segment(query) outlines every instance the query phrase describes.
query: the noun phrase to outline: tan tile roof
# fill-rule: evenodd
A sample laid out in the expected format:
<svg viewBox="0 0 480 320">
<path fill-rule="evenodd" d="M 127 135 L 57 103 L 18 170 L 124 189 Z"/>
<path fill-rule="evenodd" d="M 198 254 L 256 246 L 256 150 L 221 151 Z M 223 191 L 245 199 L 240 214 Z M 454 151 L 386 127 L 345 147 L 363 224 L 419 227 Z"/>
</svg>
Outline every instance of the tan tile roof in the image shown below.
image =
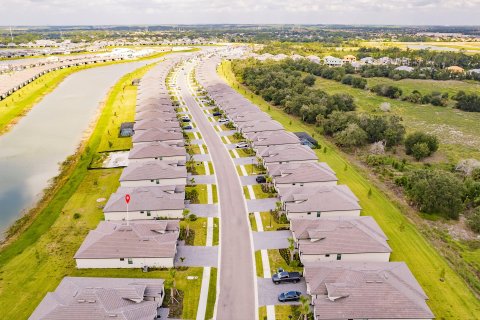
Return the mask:
<svg viewBox="0 0 480 320">
<path fill-rule="evenodd" d="M 123 258 L 174 258 L 176 251 L 176 245 L 178 237 L 179 224 L 179 220 L 166 220 L 162 221 L 158 220 L 138 220 L 129 222 L 119 221 L 101 221 L 95 230 L 91 230 L 73 258 L 78 259 L 100 259 Z"/>
<path fill-rule="evenodd" d="M 142 180 L 163 179 L 186 178 L 187 174 L 186 167 L 184 166 L 178 166 L 176 162 L 168 161 L 152 161 L 152 162 L 133 164 L 131 164 L 124 169 L 120 177 L 120 181 L 135 181 Z"/>
<path fill-rule="evenodd" d="M 304 273 L 307 284 L 313 295 L 318 295 L 313 300 L 316 319 L 430 319 L 434 317 L 425 301 L 427 297 L 409 270 L 405 263 L 401 262 L 367 263 L 357 262 L 317 262 L 305 264 Z"/>
<path fill-rule="evenodd" d="M 243 122 L 237 123 L 238 128 L 240 128 L 243 133 L 255 132 L 266 131 L 271 131 L 284 130 L 283 126 L 278 122 L 274 120 L 255 120 L 253 121 Z"/>
<path fill-rule="evenodd" d="M 34 320 L 102 320 L 110 319 L 133 320 L 152 320 L 157 313 L 158 302 L 144 300 L 148 297 L 154 297 L 160 301 L 164 294 L 164 279 L 101 278 L 75 277 L 65 277 L 54 292 L 49 292 L 35 310 L 29 319 Z"/>
<path fill-rule="evenodd" d="M 275 180 L 275 182 L 280 184 L 295 183 L 323 182 L 338 181 L 335 172 L 326 163 L 312 162 L 304 163 L 271 164 L 267 166 L 269 175 Z"/>
<path fill-rule="evenodd" d="M 146 110 L 148 111 L 144 111 L 136 113 L 135 117 L 135 121 L 138 121 L 146 119 L 156 119 L 171 120 L 175 120 L 175 122 L 177 118 L 177 114 L 172 110 L 165 111 L 159 110 Z"/>
<path fill-rule="evenodd" d="M 264 120 L 271 120 L 271 117 L 267 114 L 257 109 L 257 112 L 241 112 L 234 115 L 230 117 L 232 121 L 236 122 L 236 123 L 253 121 Z"/>
<path fill-rule="evenodd" d="M 130 194 L 130 202 L 128 208 L 131 211 L 139 211 L 174 210 L 180 210 L 184 209 L 185 190 L 184 186 L 147 186 L 145 187 L 119 187 L 116 192 L 111 195 L 103 210 L 105 212 L 126 212 L 127 208 L 126 203 L 124 198 L 126 194 Z"/>
<path fill-rule="evenodd" d="M 130 150 L 128 158 L 131 159 L 135 159 L 156 158 L 161 157 L 182 156 L 186 156 L 186 149 L 182 146 L 180 147 L 175 144 L 172 144 L 164 142 L 153 142 L 148 144 L 136 145 Z"/>
<path fill-rule="evenodd" d="M 152 128 L 150 129 L 135 132 L 132 138 L 132 143 L 145 142 L 163 141 L 176 140 L 183 140 L 183 134 L 179 128 L 166 129 L 160 128 Z"/>
<path fill-rule="evenodd" d="M 287 212 L 314 212 L 318 211 L 322 212 L 333 211 L 339 211 L 360 210 L 361 208 L 356 197 L 346 185 L 338 185 L 334 186 L 301 187 L 296 186 L 279 190 L 281 201 L 286 203 Z"/>
<path fill-rule="evenodd" d="M 262 158 L 265 163 L 278 162 L 303 161 L 314 160 L 318 160 L 318 158 L 314 152 L 309 148 L 305 146 L 301 145 L 280 145 L 278 146 L 271 146 L 259 151 L 258 155 Z"/>
<path fill-rule="evenodd" d="M 152 128 L 179 128 L 180 126 L 179 122 L 175 120 L 171 121 L 164 120 L 160 119 L 144 119 L 146 120 L 142 120 L 135 122 L 134 126 L 134 130 L 144 130 Z"/>
<path fill-rule="evenodd" d="M 387 238 L 383 232 L 372 217 L 366 216 L 360 217 L 319 218 L 314 220 L 310 219 L 293 219 L 290 221 L 291 225 L 291 229 L 298 244 L 299 251 L 304 254 L 318 255 L 342 253 L 347 254 L 370 253 L 388 253 L 392 251 L 387 242 Z"/>
<path fill-rule="evenodd" d="M 268 146 L 277 145 L 300 144 L 300 141 L 296 135 L 290 132 L 283 130 L 277 131 L 271 131 L 259 132 L 252 134 L 247 134 L 247 137 L 252 143 L 255 147 Z"/>
</svg>

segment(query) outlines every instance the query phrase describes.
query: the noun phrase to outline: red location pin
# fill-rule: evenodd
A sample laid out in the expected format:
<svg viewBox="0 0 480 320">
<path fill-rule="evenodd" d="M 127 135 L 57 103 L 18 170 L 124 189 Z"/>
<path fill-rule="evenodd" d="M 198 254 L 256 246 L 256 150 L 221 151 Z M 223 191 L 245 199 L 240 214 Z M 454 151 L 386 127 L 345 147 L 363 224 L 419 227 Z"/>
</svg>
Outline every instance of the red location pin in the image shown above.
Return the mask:
<svg viewBox="0 0 480 320">
<path fill-rule="evenodd" d="M 128 194 L 125 195 L 125 200 L 127 204 L 130 202 L 130 195 Z"/>
</svg>

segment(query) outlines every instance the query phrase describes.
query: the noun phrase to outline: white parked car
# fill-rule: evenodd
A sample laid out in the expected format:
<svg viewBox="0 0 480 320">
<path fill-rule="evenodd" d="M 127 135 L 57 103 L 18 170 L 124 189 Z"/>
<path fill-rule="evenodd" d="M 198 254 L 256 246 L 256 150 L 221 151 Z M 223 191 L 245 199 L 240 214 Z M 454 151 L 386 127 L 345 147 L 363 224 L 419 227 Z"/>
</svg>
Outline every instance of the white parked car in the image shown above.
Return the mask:
<svg viewBox="0 0 480 320">
<path fill-rule="evenodd" d="M 241 142 L 236 144 L 236 148 L 240 148 L 244 149 L 242 148 L 247 148 L 249 147 L 248 143 L 244 142 Z"/>
<path fill-rule="evenodd" d="M 227 118 L 222 118 L 217 121 L 220 123 L 227 123 L 231 121 Z"/>
</svg>

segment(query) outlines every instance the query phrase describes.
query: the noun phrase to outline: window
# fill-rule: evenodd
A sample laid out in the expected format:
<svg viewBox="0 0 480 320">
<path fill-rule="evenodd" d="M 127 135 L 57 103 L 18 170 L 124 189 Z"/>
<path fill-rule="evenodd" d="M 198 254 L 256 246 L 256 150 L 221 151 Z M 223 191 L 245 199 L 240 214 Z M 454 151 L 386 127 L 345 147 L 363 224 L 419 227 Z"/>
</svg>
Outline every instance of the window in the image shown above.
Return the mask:
<svg viewBox="0 0 480 320">
<path fill-rule="evenodd" d="M 124 261 L 124 258 L 120 258 L 120 261 Z"/>
<path fill-rule="evenodd" d="M 145 211 L 140 211 L 141 214 L 145 213 L 143 212 Z"/>
<path fill-rule="evenodd" d="M 147 216 L 151 216 L 151 211 L 147 211 Z"/>
<path fill-rule="evenodd" d="M 325 257 L 330 257 L 330 254 L 325 254 Z"/>
<path fill-rule="evenodd" d="M 307 215 L 311 215 L 311 212 L 308 212 Z"/>
<path fill-rule="evenodd" d="M 156 183 L 157 184 L 159 184 L 159 180 L 157 178 Z"/>
<path fill-rule="evenodd" d="M 341 254 L 337 254 L 337 256 L 336 260 L 341 260 Z"/>
<path fill-rule="evenodd" d="M 317 217 L 320 217 L 321 216 L 321 212 L 317 212 Z"/>
<path fill-rule="evenodd" d="M 154 180 L 149 180 L 152 182 L 154 182 Z"/>
<path fill-rule="evenodd" d="M 133 264 L 133 259 L 132 258 L 128 258 L 128 264 Z"/>
</svg>

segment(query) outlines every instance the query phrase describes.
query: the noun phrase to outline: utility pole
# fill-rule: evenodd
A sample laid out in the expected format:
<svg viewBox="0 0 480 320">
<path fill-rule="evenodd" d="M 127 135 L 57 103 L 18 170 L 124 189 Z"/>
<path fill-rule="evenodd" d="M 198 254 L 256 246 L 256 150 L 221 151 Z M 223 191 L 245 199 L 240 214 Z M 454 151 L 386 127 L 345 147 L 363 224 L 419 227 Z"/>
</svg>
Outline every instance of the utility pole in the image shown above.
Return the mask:
<svg viewBox="0 0 480 320">
<path fill-rule="evenodd" d="M 10 30 L 11 40 L 13 43 L 13 36 L 12 32 L 12 28 L 10 25 Z"/>
</svg>

